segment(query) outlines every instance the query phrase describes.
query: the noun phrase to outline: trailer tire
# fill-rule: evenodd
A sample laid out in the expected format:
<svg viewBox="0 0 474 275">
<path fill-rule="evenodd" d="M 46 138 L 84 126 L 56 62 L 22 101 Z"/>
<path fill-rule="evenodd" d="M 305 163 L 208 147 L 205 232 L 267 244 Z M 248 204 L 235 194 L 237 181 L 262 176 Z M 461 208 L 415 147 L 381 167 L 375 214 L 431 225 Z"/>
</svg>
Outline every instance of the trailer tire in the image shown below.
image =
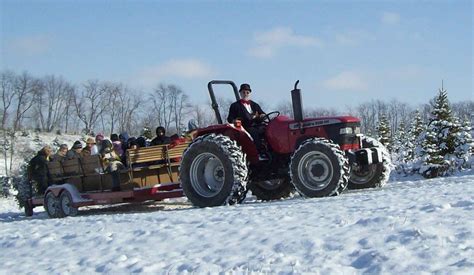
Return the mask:
<svg viewBox="0 0 474 275">
<path fill-rule="evenodd" d="M 288 177 L 283 178 L 264 181 L 253 181 L 248 185 L 249 189 L 252 193 L 258 200 L 267 201 L 276 200 L 289 197 L 295 190 L 295 189 Z"/>
<path fill-rule="evenodd" d="M 73 206 L 73 200 L 71 195 L 69 191 L 65 190 L 60 194 L 60 195 L 59 199 L 61 215 L 64 217 L 69 216 L 73 216 L 71 217 L 77 216 L 78 212 L 78 207 Z"/>
<path fill-rule="evenodd" d="M 181 164 L 179 168 L 182 188 L 185 195 L 195 206 L 202 207 L 208 207 L 228 204 L 230 205 L 240 203 L 245 199 L 248 170 L 244 154 L 236 142 L 223 135 L 210 134 L 196 138 L 184 152 Z"/>
<path fill-rule="evenodd" d="M 61 218 L 63 217 L 62 212 L 60 208 L 60 205 L 59 198 L 55 196 L 52 192 L 47 192 L 44 198 L 44 207 L 47 213 L 50 218 Z"/>
<path fill-rule="evenodd" d="M 30 200 L 26 200 L 24 203 L 24 208 L 25 216 L 27 217 L 31 217 L 33 214 L 33 207 L 29 201 Z"/>
<path fill-rule="evenodd" d="M 364 136 L 362 139 L 362 147 L 367 148 L 376 147 L 382 149 L 382 163 L 371 164 L 367 171 L 360 171 L 359 173 L 358 167 L 353 166 L 351 170 L 351 175 L 349 179 L 349 184 L 348 189 L 382 188 L 388 181 L 392 166 L 389 153 L 385 146 L 373 138 Z"/>
<path fill-rule="evenodd" d="M 338 195 L 346 189 L 349 177 L 350 169 L 348 160 L 338 145 L 326 139 L 318 138 L 310 138 L 301 144 L 291 157 L 290 168 L 290 176 L 292 183 L 298 192 L 304 197 L 322 197 Z"/>
</svg>

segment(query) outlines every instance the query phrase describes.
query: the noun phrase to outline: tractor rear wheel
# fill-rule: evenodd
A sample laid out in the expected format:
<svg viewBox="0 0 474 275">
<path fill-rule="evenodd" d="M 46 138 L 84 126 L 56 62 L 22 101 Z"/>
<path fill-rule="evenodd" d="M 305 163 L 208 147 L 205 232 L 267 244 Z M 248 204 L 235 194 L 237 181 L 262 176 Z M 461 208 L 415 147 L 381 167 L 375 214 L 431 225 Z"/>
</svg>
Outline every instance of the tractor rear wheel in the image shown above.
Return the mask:
<svg viewBox="0 0 474 275">
<path fill-rule="evenodd" d="M 349 163 L 342 150 L 335 144 L 328 140 L 319 138 L 311 138 L 302 143 L 294 153 L 291 158 L 290 169 L 290 176 L 293 184 L 298 192 L 305 197 L 322 197 L 336 195 L 340 194 L 347 186 L 349 175 Z"/>
<path fill-rule="evenodd" d="M 289 197 L 294 190 L 294 186 L 291 183 L 288 177 L 283 178 L 263 181 L 253 181 L 248 184 L 249 189 L 255 197 L 259 200 L 265 201 L 276 200 L 284 198 Z"/>
<path fill-rule="evenodd" d="M 349 189 L 379 188 L 385 185 L 389 178 L 390 173 L 391 169 L 391 162 L 389 153 L 385 146 L 379 142 L 372 138 L 368 137 L 362 137 L 362 147 L 367 148 L 376 147 L 382 149 L 382 162 L 380 163 L 372 164 L 367 167 L 363 168 L 353 165 L 351 170 L 351 174 L 349 180 Z"/>
<path fill-rule="evenodd" d="M 195 206 L 202 207 L 208 207 L 228 204 L 232 205 L 243 201 L 246 194 L 246 183 L 248 172 L 245 157 L 241 149 L 236 142 L 227 137 L 222 135 L 211 134 L 205 136 L 199 137 L 194 140 L 184 153 L 180 167 L 180 177 L 183 191 L 186 196 Z"/>
</svg>

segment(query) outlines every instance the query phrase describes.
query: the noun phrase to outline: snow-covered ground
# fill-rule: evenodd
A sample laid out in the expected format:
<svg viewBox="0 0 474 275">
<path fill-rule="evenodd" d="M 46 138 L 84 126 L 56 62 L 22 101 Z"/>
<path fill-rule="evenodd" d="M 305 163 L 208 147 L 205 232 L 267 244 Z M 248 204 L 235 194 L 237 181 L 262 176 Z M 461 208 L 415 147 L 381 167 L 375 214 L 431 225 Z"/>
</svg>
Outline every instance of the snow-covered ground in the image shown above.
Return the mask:
<svg viewBox="0 0 474 275">
<path fill-rule="evenodd" d="M 299 274 L 357 274 L 368 273 L 417 274 L 428 273 L 451 274 L 474 274 L 474 172 L 458 176 L 428 180 L 411 178 L 393 179 L 384 189 L 352 191 L 336 197 L 317 199 L 303 199 L 296 197 L 291 199 L 265 203 L 253 201 L 251 197 L 243 205 L 200 209 L 193 208 L 182 200 L 146 205 L 85 209 L 78 217 L 49 220 L 41 208 L 35 209 L 36 215 L 27 219 L 11 200 L 0 200 L 0 274 L 35 273 L 78 273 L 89 274 L 99 272 L 118 274 L 137 272 L 157 274 L 198 274 L 207 273 L 216 274 L 220 272 L 236 274 L 262 273 Z"/>
</svg>

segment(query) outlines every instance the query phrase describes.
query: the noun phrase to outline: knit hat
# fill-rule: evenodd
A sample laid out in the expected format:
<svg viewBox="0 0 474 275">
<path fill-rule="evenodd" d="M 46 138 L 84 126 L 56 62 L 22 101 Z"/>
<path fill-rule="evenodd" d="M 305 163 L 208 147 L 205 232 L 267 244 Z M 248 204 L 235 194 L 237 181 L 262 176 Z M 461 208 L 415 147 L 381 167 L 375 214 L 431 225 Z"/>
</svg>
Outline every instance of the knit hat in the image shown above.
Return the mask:
<svg viewBox="0 0 474 275">
<path fill-rule="evenodd" d="M 82 147 L 82 143 L 78 140 L 76 141 L 75 141 L 72 147 L 72 149 L 81 149 Z"/>
<path fill-rule="evenodd" d="M 111 133 L 110 139 L 112 142 L 115 141 L 119 141 L 119 138 L 117 134 L 113 133 L 112 135 Z"/>
<path fill-rule="evenodd" d="M 100 133 L 96 135 L 96 141 L 100 141 L 104 140 L 104 135 Z"/>
</svg>

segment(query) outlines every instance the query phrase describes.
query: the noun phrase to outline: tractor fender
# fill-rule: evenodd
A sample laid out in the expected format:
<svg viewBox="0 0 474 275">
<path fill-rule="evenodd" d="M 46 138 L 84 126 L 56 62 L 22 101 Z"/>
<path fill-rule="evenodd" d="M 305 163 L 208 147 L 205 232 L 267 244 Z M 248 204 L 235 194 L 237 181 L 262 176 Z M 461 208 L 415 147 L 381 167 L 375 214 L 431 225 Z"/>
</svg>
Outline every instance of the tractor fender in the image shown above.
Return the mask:
<svg viewBox="0 0 474 275">
<path fill-rule="evenodd" d="M 236 141 L 238 145 L 242 147 L 242 151 L 246 154 L 246 158 L 249 162 L 253 163 L 257 163 L 259 161 L 258 156 L 258 152 L 254 142 L 252 138 L 248 132 L 242 127 L 237 127 L 232 124 L 223 124 L 211 126 L 204 128 L 198 130 L 196 137 L 211 134 L 221 134 L 228 137 L 232 140 Z"/>
</svg>

